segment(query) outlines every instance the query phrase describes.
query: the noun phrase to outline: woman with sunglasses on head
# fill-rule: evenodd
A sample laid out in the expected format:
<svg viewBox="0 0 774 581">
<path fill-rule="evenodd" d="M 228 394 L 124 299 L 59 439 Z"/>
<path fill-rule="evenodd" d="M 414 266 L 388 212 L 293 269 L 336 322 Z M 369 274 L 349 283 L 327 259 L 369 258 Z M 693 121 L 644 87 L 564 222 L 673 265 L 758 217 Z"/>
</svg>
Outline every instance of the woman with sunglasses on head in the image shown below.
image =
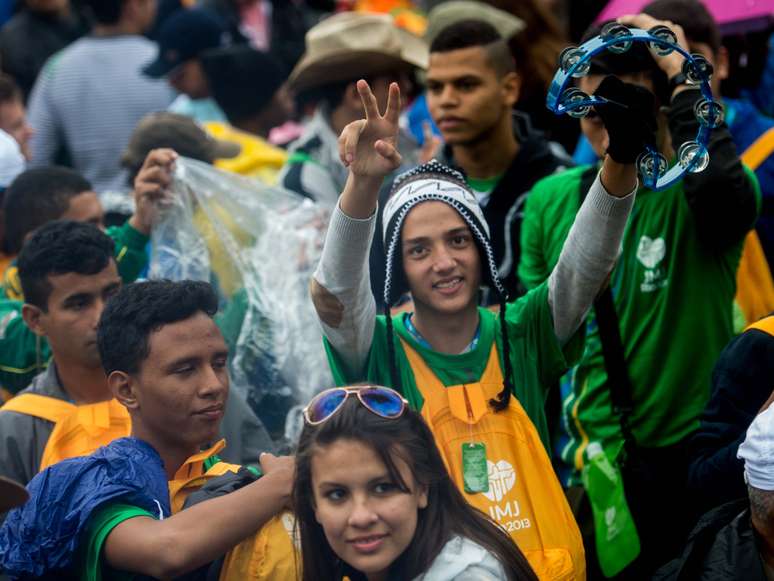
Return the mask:
<svg viewBox="0 0 774 581">
<path fill-rule="evenodd" d="M 293 498 L 301 544 L 303 581 L 339 581 L 346 576 L 352 581 L 410 580 L 443 581 L 474 579 L 481 581 L 537 579 L 520 550 L 504 531 L 466 502 L 450 478 L 429 428 L 418 414 L 408 409 L 406 400 L 392 389 L 376 386 L 357 386 L 327 390 L 316 396 L 304 411 L 305 425 L 296 455 L 296 475 Z"/>
</svg>

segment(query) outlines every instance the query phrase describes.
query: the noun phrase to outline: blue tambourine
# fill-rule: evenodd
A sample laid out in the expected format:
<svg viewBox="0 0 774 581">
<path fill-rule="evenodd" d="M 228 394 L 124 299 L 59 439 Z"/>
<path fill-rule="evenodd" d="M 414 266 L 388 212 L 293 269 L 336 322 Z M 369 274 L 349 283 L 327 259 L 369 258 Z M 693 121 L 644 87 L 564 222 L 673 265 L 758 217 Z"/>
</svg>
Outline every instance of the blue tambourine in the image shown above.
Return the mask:
<svg viewBox="0 0 774 581">
<path fill-rule="evenodd" d="M 646 42 L 657 55 L 664 56 L 676 51 L 685 57 L 682 70 L 688 84 L 698 85 L 704 97 L 695 104 L 694 112 L 699 123 L 699 129 L 695 139 L 681 144 L 677 151 L 677 163 L 670 169 L 667 159 L 659 152 L 649 147 L 639 157 L 636 164 L 644 186 L 655 191 L 663 190 L 682 178 L 685 172 L 697 173 L 704 170 L 710 161 L 707 146 L 711 130 L 723 123 L 723 105 L 713 99 L 709 81 L 713 71 L 712 66 L 701 54 L 689 54 L 677 44 L 677 39 L 673 31 L 661 24 L 647 31 L 636 28 L 629 28 L 616 22 L 610 22 L 603 27 L 599 35 L 576 47 L 572 46 L 564 49 L 559 57 L 559 68 L 554 77 L 547 96 L 547 107 L 558 115 L 565 113 L 576 118 L 584 117 L 593 106 L 608 103 L 605 98 L 589 95 L 572 85 L 572 79 L 582 77 L 588 73 L 592 57 L 605 50 L 620 53 L 627 51 L 634 42 Z"/>
</svg>

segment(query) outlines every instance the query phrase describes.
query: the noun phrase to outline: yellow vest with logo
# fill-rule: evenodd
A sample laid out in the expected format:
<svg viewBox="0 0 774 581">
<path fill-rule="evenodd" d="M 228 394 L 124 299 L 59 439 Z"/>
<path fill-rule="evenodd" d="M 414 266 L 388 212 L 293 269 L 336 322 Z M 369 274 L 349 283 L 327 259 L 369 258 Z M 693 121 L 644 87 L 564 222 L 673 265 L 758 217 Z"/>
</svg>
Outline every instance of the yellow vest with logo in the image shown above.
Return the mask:
<svg viewBox="0 0 774 581">
<path fill-rule="evenodd" d="M 258 532 L 243 541 L 227 553 L 219 578 L 220 581 L 265 580 L 290 580 L 296 578 L 296 551 L 293 539 L 294 519 L 292 513 L 285 511 L 269 520 Z M 178 469 L 173 480 L 169 481 L 170 503 L 173 515 L 181 510 L 188 495 L 202 487 L 208 480 L 229 472 L 237 472 L 241 466 L 222 462 L 218 462 L 205 471 L 204 467 L 205 461 L 216 454 L 225 447 L 225 441 L 221 440 L 211 448 L 191 457 Z"/>
<path fill-rule="evenodd" d="M 415 350 L 401 339 L 403 348 L 413 371 L 416 385 L 424 399 L 422 416 L 430 427 L 452 478 L 469 502 L 506 530 L 522 551 L 540 580 L 582 581 L 585 577 L 585 556 L 580 532 L 535 426 L 515 397 L 511 397 L 508 409 L 495 413 L 487 403 L 502 390 L 503 379 L 496 346 L 494 342 L 486 369 L 479 382 L 445 387 Z M 489 483 L 489 492 L 471 494 L 464 492 L 461 447 L 470 442 L 483 443 L 486 448 Z"/>
<path fill-rule="evenodd" d="M 130 417 L 125 407 L 113 399 L 92 404 L 77 405 L 60 399 L 37 394 L 27 393 L 17 396 L 6 402 L 0 410 L 20 413 L 49 421 L 56 424 L 46 444 L 40 463 L 40 470 L 65 459 L 88 455 L 116 439 L 129 436 L 131 429 Z"/>
</svg>

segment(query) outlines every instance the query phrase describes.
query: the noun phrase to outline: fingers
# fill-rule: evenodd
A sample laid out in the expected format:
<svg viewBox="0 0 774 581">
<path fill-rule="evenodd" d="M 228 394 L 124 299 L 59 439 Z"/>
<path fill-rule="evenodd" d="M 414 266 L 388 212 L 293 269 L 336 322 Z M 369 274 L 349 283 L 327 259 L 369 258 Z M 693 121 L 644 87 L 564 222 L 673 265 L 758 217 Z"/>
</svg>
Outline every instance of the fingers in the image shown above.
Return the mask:
<svg viewBox="0 0 774 581">
<path fill-rule="evenodd" d="M 688 45 L 682 26 L 671 21 L 667 20 L 659 20 L 647 14 L 642 13 L 640 14 L 631 14 L 622 16 L 616 20 L 621 24 L 627 25 L 642 29 L 647 31 L 658 25 L 666 26 L 674 32 L 677 38 L 678 43 L 683 49 L 687 51 Z"/>
<path fill-rule="evenodd" d="M 390 162 L 393 166 L 393 168 L 397 168 L 401 163 L 402 157 L 396 148 L 391 144 L 383 140 L 379 140 L 375 142 L 374 147 L 379 154 Z"/>
<path fill-rule="evenodd" d="M 366 119 L 377 119 L 380 117 L 376 98 L 367 82 L 362 79 L 357 82 L 356 86 L 362 102 L 366 115 Z"/>
<path fill-rule="evenodd" d="M 295 464 L 295 460 L 293 456 L 276 456 L 273 454 L 268 452 L 264 452 L 259 455 L 259 461 L 262 471 L 267 474 L 277 470 L 294 470 Z"/>
<path fill-rule="evenodd" d="M 398 125 L 401 108 L 401 99 L 399 85 L 393 81 L 389 87 L 387 107 L 385 115 L 385 119 L 391 124 Z"/>
<path fill-rule="evenodd" d="M 178 155 L 173 149 L 167 148 L 158 148 L 150 151 L 146 157 L 143 163 L 142 169 L 158 166 L 171 168 Z"/>
<path fill-rule="evenodd" d="M 338 141 L 339 154 L 342 164 L 347 167 L 354 161 L 355 155 L 362 130 L 366 122 L 365 120 L 359 120 L 349 124 L 343 129 Z"/>
</svg>

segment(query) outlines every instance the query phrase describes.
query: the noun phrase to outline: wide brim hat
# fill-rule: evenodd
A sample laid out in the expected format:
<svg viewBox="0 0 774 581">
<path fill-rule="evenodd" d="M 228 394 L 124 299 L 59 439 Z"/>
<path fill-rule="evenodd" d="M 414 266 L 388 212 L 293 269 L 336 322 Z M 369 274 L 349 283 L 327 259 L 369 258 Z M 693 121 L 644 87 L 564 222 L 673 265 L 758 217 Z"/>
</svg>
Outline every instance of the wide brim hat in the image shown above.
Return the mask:
<svg viewBox="0 0 774 581">
<path fill-rule="evenodd" d="M 526 27 L 526 23 L 521 19 L 510 13 L 481 2 L 466 0 L 452 0 L 442 3 L 433 8 L 428 15 L 428 25 L 425 34 L 425 39 L 429 46 L 442 30 L 458 22 L 471 20 L 478 21 L 483 21 L 493 26 L 503 39 L 508 40 L 523 31 Z"/>
<path fill-rule="evenodd" d="M 23 504 L 29 499 L 29 495 L 26 489 L 20 484 L 5 477 L 0 476 L 0 513 Z"/>
<path fill-rule="evenodd" d="M 348 81 L 362 77 L 380 74 L 404 68 L 426 69 L 428 61 L 428 52 L 426 43 L 416 36 L 396 26 L 390 16 L 381 14 L 346 12 L 327 18 L 307 32 L 305 53 L 290 74 L 289 86 L 297 92 L 338 82 Z"/>
</svg>

